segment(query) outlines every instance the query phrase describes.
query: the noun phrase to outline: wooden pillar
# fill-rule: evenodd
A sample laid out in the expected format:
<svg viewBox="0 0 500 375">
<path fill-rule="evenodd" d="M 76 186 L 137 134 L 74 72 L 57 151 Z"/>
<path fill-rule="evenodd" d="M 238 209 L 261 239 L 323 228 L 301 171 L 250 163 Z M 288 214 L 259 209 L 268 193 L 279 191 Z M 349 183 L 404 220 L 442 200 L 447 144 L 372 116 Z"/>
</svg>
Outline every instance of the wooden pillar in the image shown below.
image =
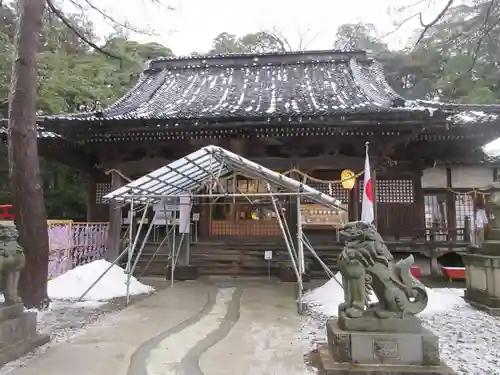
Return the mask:
<svg viewBox="0 0 500 375">
<path fill-rule="evenodd" d="M 96 198 L 96 180 L 94 176 L 90 174 L 88 189 L 87 188 L 86 214 L 86 218 L 87 222 L 97 221 L 96 220 L 95 218 L 96 214 L 96 207 L 97 203 Z"/>
<path fill-rule="evenodd" d="M 359 206 L 360 195 L 359 184 L 358 180 L 356 180 L 354 186 L 349 192 L 349 199 L 348 216 L 348 220 L 351 221 L 357 221 L 360 219 Z"/>
<path fill-rule="evenodd" d="M 448 229 L 448 240 L 452 240 L 452 241 L 457 239 L 456 222 L 456 212 L 455 199 L 454 194 L 450 190 L 452 187 L 451 168 L 446 168 L 446 181 L 447 187 L 446 196 L 447 216 L 448 228 L 455 228 L 452 234 Z"/>
<path fill-rule="evenodd" d="M 229 138 L 229 151 L 241 156 L 245 157 L 245 143 L 243 139 L 237 138 Z M 239 218 L 236 212 L 235 202 L 235 198 L 233 198 L 233 202 L 229 208 L 229 214 L 230 220 L 238 220 Z M 233 184 L 234 192 L 236 194 L 236 175 L 234 175 L 231 183 Z"/>
<path fill-rule="evenodd" d="M 377 227 L 378 219 L 378 212 L 377 205 L 378 207 L 377 190 L 376 188 L 377 184 L 377 174 L 375 168 L 374 169 L 373 167 L 371 176 L 372 184 L 372 190 L 373 204 L 374 216 L 374 220 L 373 224 Z"/>
<path fill-rule="evenodd" d="M 426 236 L 425 223 L 425 203 L 423 191 L 422 186 L 422 170 L 419 169 L 414 172 L 413 177 L 414 198 L 415 212 L 416 216 L 414 224 L 416 229 L 423 229 L 423 233 L 418 232 L 418 237 L 422 236 L 421 239 L 425 240 Z"/>
<path fill-rule="evenodd" d="M 200 206 L 200 214 L 199 231 L 199 235 L 203 237 L 207 237 L 211 236 L 211 217 L 212 213 L 211 209 L 210 198 L 202 198 L 203 202 Z"/>
<path fill-rule="evenodd" d="M 118 204 L 112 200 L 109 205 L 109 226 L 108 233 L 107 248 L 106 259 L 112 263 L 118 256 L 120 252 L 121 229 L 122 211 Z M 119 188 L 123 185 L 123 180 L 119 174 L 112 172 L 111 175 L 111 192 Z"/>
</svg>

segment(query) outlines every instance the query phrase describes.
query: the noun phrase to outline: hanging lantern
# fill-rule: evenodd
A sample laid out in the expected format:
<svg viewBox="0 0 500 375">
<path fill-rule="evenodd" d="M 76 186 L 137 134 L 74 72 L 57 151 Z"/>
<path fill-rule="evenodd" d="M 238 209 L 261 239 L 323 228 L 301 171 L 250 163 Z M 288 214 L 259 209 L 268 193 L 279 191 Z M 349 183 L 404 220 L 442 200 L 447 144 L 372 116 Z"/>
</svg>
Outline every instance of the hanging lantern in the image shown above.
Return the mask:
<svg viewBox="0 0 500 375">
<path fill-rule="evenodd" d="M 349 170 L 343 170 L 341 173 L 341 179 L 342 187 L 349 190 L 353 188 L 356 181 L 355 175 L 353 171 Z"/>
</svg>

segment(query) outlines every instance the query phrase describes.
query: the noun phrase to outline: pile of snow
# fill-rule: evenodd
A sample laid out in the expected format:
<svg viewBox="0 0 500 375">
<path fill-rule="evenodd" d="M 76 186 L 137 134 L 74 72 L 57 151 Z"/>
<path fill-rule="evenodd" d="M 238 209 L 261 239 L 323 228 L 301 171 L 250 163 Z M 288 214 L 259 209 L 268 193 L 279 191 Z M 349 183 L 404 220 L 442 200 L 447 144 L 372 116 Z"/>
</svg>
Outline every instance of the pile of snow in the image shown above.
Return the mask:
<svg viewBox="0 0 500 375">
<path fill-rule="evenodd" d="M 342 279 L 338 273 L 324 285 L 309 292 L 304 295 L 303 300 L 307 305 L 317 312 L 329 316 L 336 316 L 338 313 L 338 305 L 344 301 L 344 294 L 342 284 Z M 429 301 L 427 308 L 420 315 L 432 314 L 437 312 L 450 310 L 457 307 L 467 305 L 463 298 L 463 290 L 459 289 L 450 289 L 446 288 L 436 289 L 426 288 L 427 290 Z M 376 296 L 372 294 L 370 297 L 370 302 L 377 302 Z"/>
<path fill-rule="evenodd" d="M 88 288 L 93 283 L 112 265 L 105 260 L 98 260 L 75 268 L 53 279 L 48 282 L 48 294 L 51 299 L 61 300 L 73 300 L 79 298 Z M 114 265 L 106 274 L 87 294 L 83 299 L 87 301 L 105 301 L 117 297 L 121 297 L 126 295 L 126 291 L 127 275 L 123 269 L 118 266 Z M 132 295 L 151 293 L 155 288 L 142 284 L 135 278 L 131 276 L 130 283 L 129 294 Z"/>
</svg>

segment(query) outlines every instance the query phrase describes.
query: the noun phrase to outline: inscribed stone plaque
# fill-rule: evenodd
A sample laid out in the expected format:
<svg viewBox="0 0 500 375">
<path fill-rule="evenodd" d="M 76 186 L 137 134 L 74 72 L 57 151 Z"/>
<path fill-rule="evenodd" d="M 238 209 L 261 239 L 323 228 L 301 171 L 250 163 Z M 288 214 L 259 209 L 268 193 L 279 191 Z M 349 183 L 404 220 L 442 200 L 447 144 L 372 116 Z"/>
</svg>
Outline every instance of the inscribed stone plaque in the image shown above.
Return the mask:
<svg viewBox="0 0 500 375">
<path fill-rule="evenodd" d="M 389 359 L 394 359 L 399 358 L 399 348 L 397 340 L 387 339 L 373 339 L 373 353 L 374 359 L 382 359 L 380 360 Z"/>
</svg>

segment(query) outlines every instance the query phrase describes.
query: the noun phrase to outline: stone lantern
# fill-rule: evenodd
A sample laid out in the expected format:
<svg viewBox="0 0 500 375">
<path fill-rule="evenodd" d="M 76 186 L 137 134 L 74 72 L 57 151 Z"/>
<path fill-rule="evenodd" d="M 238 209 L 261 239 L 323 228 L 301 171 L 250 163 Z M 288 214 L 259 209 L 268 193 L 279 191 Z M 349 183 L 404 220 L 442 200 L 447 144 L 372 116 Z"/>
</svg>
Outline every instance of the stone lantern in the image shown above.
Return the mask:
<svg viewBox="0 0 500 375">
<path fill-rule="evenodd" d="M 474 306 L 485 310 L 493 315 L 500 315 L 500 182 L 496 182 L 481 190 L 489 193 L 488 200 L 488 205 L 491 213 L 490 228 L 487 239 L 480 248 L 474 250 L 463 257 L 466 269 L 466 274 L 467 282 L 465 294 L 465 299 Z"/>
</svg>

